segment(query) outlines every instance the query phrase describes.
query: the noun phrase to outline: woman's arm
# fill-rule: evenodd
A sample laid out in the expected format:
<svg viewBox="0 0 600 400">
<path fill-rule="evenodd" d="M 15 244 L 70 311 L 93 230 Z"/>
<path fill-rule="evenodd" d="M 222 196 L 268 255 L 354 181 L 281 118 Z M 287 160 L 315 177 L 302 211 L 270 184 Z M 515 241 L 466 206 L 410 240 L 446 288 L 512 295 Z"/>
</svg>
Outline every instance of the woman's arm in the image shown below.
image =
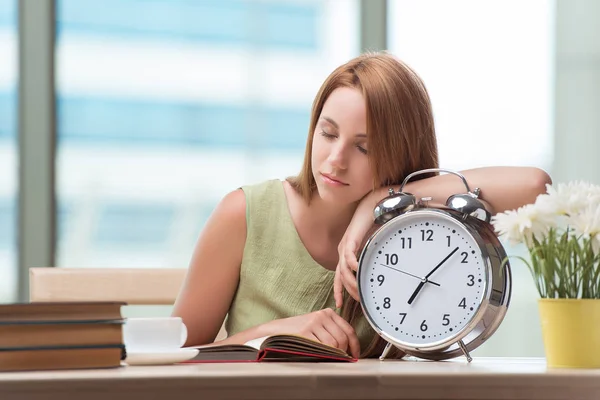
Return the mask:
<svg viewBox="0 0 600 400">
<path fill-rule="evenodd" d="M 530 167 L 487 167 L 460 171 L 465 177 L 471 190 L 477 187 L 481 190 L 480 198 L 486 201 L 492 208 L 492 214 L 518 208 L 526 204 L 533 203 L 538 195 L 546 191 L 545 185 L 552 183 L 550 176 L 541 169 Z M 433 197 L 432 202 L 443 204 L 450 195 L 457 193 L 464 193 L 466 190 L 461 180 L 453 174 L 445 174 L 430 178 L 412 181 L 405 186 L 404 191 L 414 194 L 418 197 Z M 374 208 L 378 201 L 386 197 L 388 188 L 380 188 L 374 194 L 369 196 Z M 399 190 L 399 186 L 394 186 L 395 190 Z"/>
<path fill-rule="evenodd" d="M 515 209 L 526 204 L 533 203 L 538 195 L 546 192 L 545 184 L 552 184 L 551 179 L 547 173 L 540 169 L 531 167 L 486 167 L 461 171 L 468 183 L 471 190 L 477 187 L 481 190 L 480 198 L 488 203 L 492 208 L 492 215 L 506 210 Z M 388 187 L 382 187 L 364 197 L 357 208 L 350 224 L 338 247 L 339 259 L 334 282 L 334 292 L 337 308 L 342 306 L 342 290 L 344 286 L 349 294 L 358 301 L 358 293 L 356 285 L 356 279 L 353 273 L 358 268 L 357 253 L 364 237 L 373 224 L 373 211 L 377 203 L 388 195 Z M 460 179 L 451 173 L 409 182 L 403 189 L 419 198 L 426 197 L 432 197 L 431 203 L 445 204 L 446 199 L 450 196 L 457 193 L 463 193 L 467 190 Z M 392 186 L 397 191 L 401 186 Z"/>
<path fill-rule="evenodd" d="M 172 315 L 181 317 L 187 328 L 188 334 L 186 345 L 199 345 L 213 342 L 221 327 L 230 306 L 238 284 L 240 268 L 246 237 L 245 197 L 243 191 L 239 189 L 230 193 L 223 198 L 208 220 L 201 233 L 194 250 L 185 281 L 176 300 Z"/>
<path fill-rule="evenodd" d="M 188 334 L 185 346 L 199 345 L 212 343 L 217 335 L 227 314 L 239 282 L 240 269 L 246 238 L 246 204 L 244 192 L 236 190 L 225 197 L 217 207 L 206 224 L 196 244 L 186 278 L 176 301 L 172 315 L 181 317 L 187 328 Z M 324 309 L 307 314 L 271 321 L 240 332 L 219 342 L 221 344 L 242 344 L 252 339 L 274 334 L 285 333 L 298 334 L 350 352 L 356 358 L 360 353 L 360 344 L 352 326 L 331 309 Z"/>
</svg>

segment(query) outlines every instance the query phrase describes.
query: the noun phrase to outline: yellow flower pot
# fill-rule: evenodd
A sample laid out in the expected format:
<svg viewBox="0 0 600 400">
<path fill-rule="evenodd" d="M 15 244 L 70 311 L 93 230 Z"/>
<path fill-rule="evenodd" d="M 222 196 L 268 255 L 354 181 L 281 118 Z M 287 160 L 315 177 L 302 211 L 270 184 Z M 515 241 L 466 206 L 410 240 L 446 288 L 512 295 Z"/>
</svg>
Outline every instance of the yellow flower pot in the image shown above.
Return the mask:
<svg viewBox="0 0 600 400">
<path fill-rule="evenodd" d="M 538 303 L 539 307 L 543 339 L 548 367 L 563 368 L 600 368 L 600 299 L 539 299 Z"/>
</svg>

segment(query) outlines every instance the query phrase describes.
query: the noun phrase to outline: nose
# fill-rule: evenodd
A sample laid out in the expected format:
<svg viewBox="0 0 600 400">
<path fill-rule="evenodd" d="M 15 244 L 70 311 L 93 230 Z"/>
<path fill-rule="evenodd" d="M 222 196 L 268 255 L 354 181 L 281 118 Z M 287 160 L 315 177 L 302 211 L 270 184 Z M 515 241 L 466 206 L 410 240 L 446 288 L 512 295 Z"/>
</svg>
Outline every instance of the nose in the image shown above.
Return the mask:
<svg viewBox="0 0 600 400">
<path fill-rule="evenodd" d="M 343 142 L 340 140 L 332 146 L 329 156 L 328 160 L 331 166 L 339 170 L 343 170 L 347 169 L 348 159 L 347 151 L 346 147 Z"/>
</svg>

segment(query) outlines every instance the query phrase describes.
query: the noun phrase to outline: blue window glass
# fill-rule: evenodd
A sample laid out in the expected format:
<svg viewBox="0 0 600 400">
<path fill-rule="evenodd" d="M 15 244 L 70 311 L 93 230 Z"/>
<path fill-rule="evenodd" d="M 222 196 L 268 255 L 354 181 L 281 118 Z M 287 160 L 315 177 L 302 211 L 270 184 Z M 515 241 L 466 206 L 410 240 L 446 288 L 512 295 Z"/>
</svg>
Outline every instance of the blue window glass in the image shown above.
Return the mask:
<svg viewBox="0 0 600 400">
<path fill-rule="evenodd" d="M 57 149 L 57 194 L 59 207 L 58 266 L 71 267 L 115 266 L 178 267 L 187 265 L 200 231 L 217 203 L 228 192 L 243 184 L 271 178 L 284 178 L 299 171 L 303 157 L 312 101 L 324 78 L 334 67 L 357 54 L 357 1 L 308 0 L 299 2 L 230 0 L 57 0 L 57 34 L 56 51 L 58 144 Z"/>
<path fill-rule="evenodd" d="M 0 302 L 10 302 L 15 300 L 17 295 L 17 269 L 16 256 L 17 192 L 18 188 L 17 179 L 16 125 L 17 113 L 17 23 L 17 0 L 0 0 L 0 115 L 0 278 Z"/>
<path fill-rule="evenodd" d="M 109 36 L 118 39 L 124 37 L 136 37 L 148 40 L 166 40 L 215 43 L 230 46 L 258 45 L 262 48 L 282 47 L 286 49 L 315 49 L 318 45 L 318 28 L 317 19 L 320 14 L 319 4 L 314 2 L 283 4 L 279 1 L 211 0 L 194 1 L 186 0 L 157 1 L 149 0 L 105 0 L 101 2 L 90 0 L 63 0 L 59 3 L 58 16 L 58 34 L 73 35 L 88 35 Z"/>
</svg>

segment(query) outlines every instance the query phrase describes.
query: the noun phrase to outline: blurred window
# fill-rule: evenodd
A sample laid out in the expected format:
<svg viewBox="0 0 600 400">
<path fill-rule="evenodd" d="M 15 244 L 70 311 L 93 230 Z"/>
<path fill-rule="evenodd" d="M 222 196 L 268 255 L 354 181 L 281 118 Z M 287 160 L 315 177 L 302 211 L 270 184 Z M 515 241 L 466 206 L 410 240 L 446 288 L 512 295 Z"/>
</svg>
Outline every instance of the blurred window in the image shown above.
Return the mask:
<svg viewBox="0 0 600 400">
<path fill-rule="evenodd" d="M 273 178 L 284 178 L 299 171 L 302 161 L 312 101 L 325 77 L 337 66 L 358 54 L 358 1 L 280 1 L 207 0 L 199 2 L 184 0 L 57 0 L 57 70 L 58 120 L 57 191 L 59 206 L 59 238 L 56 263 L 64 267 L 187 267 L 196 239 L 210 213 L 222 197 L 239 186 Z"/>
<path fill-rule="evenodd" d="M 16 236 L 17 198 L 17 152 L 16 148 L 17 108 L 17 5 L 17 0 L 0 0 L 0 147 L 0 277 L 0 302 L 10 302 L 16 300 L 17 290 Z"/>
<path fill-rule="evenodd" d="M 440 163 L 449 168 L 467 168 L 488 165 L 531 165 L 547 169 L 551 167 L 553 150 L 552 135 L 554 20 L 554 2 L 550 0 L 493 0 L 489 1 L 467 0 L 426 0 L 420 1 L 394 0 L 389 2 L 389 42 L 391 50 L 410 65 L 424 80 L 432 99 L 440 149 Z"/>
<path fill-rule="evenodd" d="M 468 0 L 424 0 L 420 1 L 392 0 L 389 4 L 389 41 L 391 50 L 415 69 L 424 81 L 432 100 L 442 167 L 460 169 L 499 165 L 531 165 L 550 171 L 553 159 L 553 114 L 554 0 L 492 0 L 488 1 Z M 527 267 L 516 258 L 511 257 L 513 280 L 513 291 L 509 311 L 498 331 L 482 346 L 475 351 L 478 356 L 543 356 L 537 301 L 538 295 Z M 511 246 L 505 243 L 509 256 L 527 256 L 523 246 Z"/>
</svg>

